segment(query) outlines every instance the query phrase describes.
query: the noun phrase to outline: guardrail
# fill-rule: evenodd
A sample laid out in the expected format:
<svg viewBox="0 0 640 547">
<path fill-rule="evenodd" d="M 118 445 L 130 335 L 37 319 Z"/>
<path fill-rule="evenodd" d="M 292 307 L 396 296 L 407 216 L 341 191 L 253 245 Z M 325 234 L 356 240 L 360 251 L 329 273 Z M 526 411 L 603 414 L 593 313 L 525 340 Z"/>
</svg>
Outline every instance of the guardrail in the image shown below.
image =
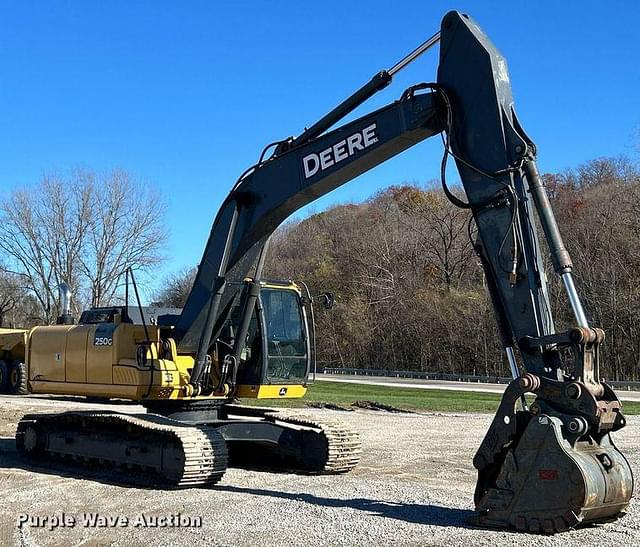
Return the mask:
<svg viewBox="0 0 640 547">
<path fill-rule="evenodd" d="M 430 380 L 437 381 L 451 381 L 477 383 L 507 384 L 513 380 L 509 377 L 478 375 L 470 375 L 416 371 L 411 371 L 379 369 L 337 368 L 328 367 L 320 369 L 323 374 L 343 375 L 387 377 Z M 634 381 L 608 381 L 607 383 L 617 390 L 640 391 L 640 382 Z"/>
</svg>

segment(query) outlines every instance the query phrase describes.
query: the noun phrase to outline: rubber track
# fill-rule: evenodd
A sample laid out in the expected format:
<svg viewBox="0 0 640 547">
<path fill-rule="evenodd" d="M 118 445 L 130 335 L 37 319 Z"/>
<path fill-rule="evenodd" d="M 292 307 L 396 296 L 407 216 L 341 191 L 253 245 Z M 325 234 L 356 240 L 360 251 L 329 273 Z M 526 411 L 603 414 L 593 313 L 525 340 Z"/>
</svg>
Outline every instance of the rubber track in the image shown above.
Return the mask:
<svg viewBox="0 0 640 547">
<path fill-rule="evenodd" d="M 361 445 L 359 434 L 343 422 L 338 420 L 307 415 L 300 415 L 293 413 L 285 413 L 281 412 L 270 412 L 264 414 L 265 419 L 275 422 L 276 421 L 320 430 L 327 442 L 327 458 L 322 469 L 317 472 L 323 474 L 336 474 L 349 472 L 359 463 L 361 456 Z"/>
<path fill-rule="evenodd" d="M 148 466 L 169 482 L 171 487 L 178 488 L 193 487 L 216 484 L 222 477 L 227 468 L 228 458 L 226 443 L 218 431 L 212 427 L 196 427 L 183 425 L 161 416 L 149 414 L 143 415 L 132 415 L 112 413 L 84 412 L 82 413 L 66 413 L 58 415 L 27 415 L 19 422 L 16 440 L 19 451 L 25 453 L 24 444 L 21 434 L 28 425 L 35 423 L 44 430 L 43 426 L 46 422 L 59 421 L 67 425 L 76 420 L 78 425 L 82 425 L 94 432 L 98 432 L 101 424 L 119 424 L 125 432 L 128 425 L 145 430 L 150 436 L 148 443 L 153 444 L 157 439 L 153 436 L 172 437 L 173 442 L 178 441 L 182 447 L 184 456 L 184 465 L 179 477 L 163 476 L 162 472 L 152 465 Z M 76 454 L 84 460 L 101 464 L 107 463 L 116 466 L 128 466 L 119 461 L 110 460 L 105 456 L 98 457 Z M 55 452 L 49 452 L 50 456 L 60 456 Z M 106 443 L 112 443 L 107 439 Z"/>
</svg>

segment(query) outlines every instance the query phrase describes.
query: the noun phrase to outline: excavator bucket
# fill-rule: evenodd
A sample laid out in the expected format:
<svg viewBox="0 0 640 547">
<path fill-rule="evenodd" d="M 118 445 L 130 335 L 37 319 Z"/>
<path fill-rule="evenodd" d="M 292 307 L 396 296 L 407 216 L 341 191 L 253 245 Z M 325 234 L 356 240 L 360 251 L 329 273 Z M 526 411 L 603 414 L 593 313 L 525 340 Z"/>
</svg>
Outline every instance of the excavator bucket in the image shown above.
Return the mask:
<svg viewBox="0 0 640 547">
<path fill-rule="evenodd" d="M 538 392 L 540 387 L 534 376 L 529 374 L 512 382 L 505 392 L 501 406 L 474 460 L 474 465 L 478 470 L 478 481 L 475 494 L 478 524 L 488 527 L 513 528 L 523 531 L 552 534 L 589 523 L 610 521 L 624 515 L 632 494 L 633 480 L 629 464 L 613 443 L 608 432 L 599 436 L 591 434 L 587 422 L 581 417 L 555 412 L 542 399 L 532 403 L 530 411 L 515 411 L 515 406 L 530 385 Z"/>
</svg>

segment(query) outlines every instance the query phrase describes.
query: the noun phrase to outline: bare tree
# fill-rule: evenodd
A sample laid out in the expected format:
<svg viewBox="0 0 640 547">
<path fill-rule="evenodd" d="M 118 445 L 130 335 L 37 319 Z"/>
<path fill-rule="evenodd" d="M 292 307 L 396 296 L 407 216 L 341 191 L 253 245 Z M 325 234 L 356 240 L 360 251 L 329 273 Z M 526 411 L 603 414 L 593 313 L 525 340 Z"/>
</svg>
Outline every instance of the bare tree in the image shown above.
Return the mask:
<svg viewBox="0 0 640 547">
<path fill-rule="evenodd" d="M 101 178 L 91 171 L 78 171 L 75 176 L 81 187 L 91 189 L 91 209 L 79 261 L 79 269 L 89 284 L 91 306 L 105 305 L 111 301 L 119 287 L 119 283 L 127 268 L 140 271 L 147 271 L 161 262 L 162 258 L 160 251 L 166 235 L 162 220 L 164 208 L 160 196 L 142 185 L 134 183 L 129 174 L 121 170 L 116 170 Z"/>
<path fill-rule="evenodd" d="M 160 288 L 154 298 L 153 305 L 158 306 L 180 308 L 184 306 L 195 280 L 197 268 L 186 268 L 165 278 Z"/>
<path fill-rule="evenodd" d="M 77 267 L 90 212 L 90 198 L 91 190 L 62 180 L 56 176 L 45 176 L 37 186 L 14 192 L 0 205 L 0 247 L 15 266 L 4 270 L 19 276 L 41 305 L 42 320 L 49 322 L 54 318 L 57 310 L 57 285 L 64 281 L 76 287 L 79 283 Z"/>
<path fill-rule="evenodd" d="M 299 278 L 308 283 L 313 293 L 330 290 L 340 298 L 332 311 L 317 310 L 318 358 L 321 363 L 355 367 L 396 368 L 460 372 L 465 367 L 493 372 L 500 371 L 502 367 L 494 325 L 485 321 L 486 301 L 467 231 L 468 213 L 457 210 L 436 192 L 406 185 L 392 187 L 377 194 L 362 204 L 338 206 L 300 222 L 290 224 L 273 237 L 266 269 L 270 276 Z"/>
<path fill-rule="evenodd" d="M 473 269 L 475 264 L 472 259 L 475 255 L 468 233 L 469 212 L 454 205 L 440 192 L 432 191 L 423 191 L 413 187 L 405 187 L 403 194 L 398 197 L 401 214 L 397 220 L 403 224 L 414 234 L 417 246 L 428 266 L 438 272 L 448 291 L 457 286 L 469 270 Z"/>
<path fill-rule="evenodd" d="M 20 306 L 21 302 L 25 295 L 24 291 L 20 285 L 18 276 L 4 272 L 0 272 L 0 327 L 7 326 L 8 322 L 12 326 L 13 321 L 8 321 L 8 315 Z"/>
<path fill-rule="evenodd" d="M 160 251 L 165 235 L 162 224 L 162 208 L 158 195 L 134 181 L 124 171 L 114 171 L 101 175 L 88 170 L 76 170 L 67 177 L 56 175 L 45 175 L 38 185 L 13 192 L 0 205 L 0 247 L 10 265 L 3 270 L 18 276 L 22 284 L 37 300 L 41 309 L 41 321 L 50 322 L 57 316 L 59 305 L 56 287 L 62 282 L 68 283 L 76 294 L 75 304 L 101 305 L 112 298 L 118 288 L 118 282 L 127 266 L 145 272 L 161 260 Z"/>
</svg>

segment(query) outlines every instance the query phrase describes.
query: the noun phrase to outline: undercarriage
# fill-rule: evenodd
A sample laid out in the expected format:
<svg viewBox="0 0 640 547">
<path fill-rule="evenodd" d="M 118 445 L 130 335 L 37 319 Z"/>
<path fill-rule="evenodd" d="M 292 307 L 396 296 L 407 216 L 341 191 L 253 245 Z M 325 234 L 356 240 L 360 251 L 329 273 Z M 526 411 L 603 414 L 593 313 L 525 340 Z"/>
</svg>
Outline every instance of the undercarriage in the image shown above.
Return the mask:
<svg viewBox="0 0 640 547">
<path fill-rule="evenodd" d="M 18 451 L 35 463 L 76 462 L 91 466 L 110 467 L 117 471 L 118 479 L 126 483 L 129 477 L 139 480 L 142 473 L 151 480 L 170 489 L 213 485 L 222 478 L 228 465 L 285 471 L 324 474 L 344 473 L 356 466 L 360 458 L 360 443 L 358 434 L 336 420 L 313 417 L 294 412 L 236 405 L 219 405 L 209 409 L 209 418 L 203 408 L 190 414 L 182 408 L 164 415 L 151 413 L 129 414 L 109 412 L 78 411 L 53 414 L 33 414 L 24 416 L 17 427 L 16 442 Z"/>
</svg>

